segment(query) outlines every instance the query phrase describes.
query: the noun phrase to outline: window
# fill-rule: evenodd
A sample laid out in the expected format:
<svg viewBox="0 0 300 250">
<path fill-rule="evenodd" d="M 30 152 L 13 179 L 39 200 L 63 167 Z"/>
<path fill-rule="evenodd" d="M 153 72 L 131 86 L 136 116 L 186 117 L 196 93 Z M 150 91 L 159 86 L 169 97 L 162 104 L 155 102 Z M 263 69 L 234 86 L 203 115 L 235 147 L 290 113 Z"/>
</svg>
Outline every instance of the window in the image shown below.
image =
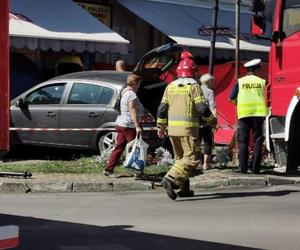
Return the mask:
<svg viewBox="0 0 300 250">
<path fill-rule="evenodd" d="M 90 84 L 80 83 L 74 83 L 67 103 L 70 104 L 106 104 L 106 105 L 110 103 L 113 96 L 114 92 L 112 89 L 107 87 Z"/>
<path fill-rule="evenodd" d="M 42 87 L 38 89 L 26 96 L 25 102 L 29 105 L 33 105 L 50 104 L 59 104 L 61 100 L 65 87 L 65 83 L 60 83 L 58 84 L 54 84 Z"/>
<path fill-rule="evenodd" d="M 300 0 L 286 0 L 283 14 L 283 31 L 285 32 L 286 36 L 288 36 L 300 30 Z"/>
<path fill-rule="evenodd" d="M 162 55 L 157 57 L 151 58 L 145 61 L 144 66 L 144 68 L 152 68 L 163 69 L 172 62 L 173 62 L 174 58 L 173 59 L 174 55 L 170 54 L 172 55 L 166 54 L 168 55 Z"/>
<path fill-rule="evenodd" d="M 99 102 L 99 104 L 104 104 L 108 105 L 111 101 L 114 94 L 114 92 L 111 88 L 105 87 L 103 87 L 103 92 L 102 90 L 101 96 Z"/>
</svg>

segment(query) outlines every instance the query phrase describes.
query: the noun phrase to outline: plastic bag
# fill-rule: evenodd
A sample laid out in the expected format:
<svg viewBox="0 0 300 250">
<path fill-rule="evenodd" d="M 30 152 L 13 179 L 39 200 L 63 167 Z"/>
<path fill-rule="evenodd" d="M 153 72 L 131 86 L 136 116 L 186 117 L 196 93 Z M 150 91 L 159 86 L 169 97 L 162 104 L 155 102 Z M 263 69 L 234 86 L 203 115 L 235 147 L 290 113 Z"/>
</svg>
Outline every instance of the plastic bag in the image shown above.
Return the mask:
<svg viewBox="0 0 300 250">
<path fill-rule="evenodd" d="M 127 144 L 125 152 L 126 152 L 126 158 L 124 163 L 123 166 L 128 168 L 132 168 L 140 171 L 143 172 L 146 164 L 147 156 L 147 150 L 149 146 L 147 143 L 140 138 L 142 136 L 138 135 L 134 140 Z"/>
</svg>

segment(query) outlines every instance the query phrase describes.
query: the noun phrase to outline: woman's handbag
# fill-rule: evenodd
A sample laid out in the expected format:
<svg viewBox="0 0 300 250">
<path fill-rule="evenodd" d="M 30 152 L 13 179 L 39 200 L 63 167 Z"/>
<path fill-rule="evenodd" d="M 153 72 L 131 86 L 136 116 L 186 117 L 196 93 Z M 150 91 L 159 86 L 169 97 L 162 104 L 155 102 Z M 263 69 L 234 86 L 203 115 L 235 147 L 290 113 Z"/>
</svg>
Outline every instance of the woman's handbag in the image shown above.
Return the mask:
<svg viewBox="0 0 300 250">
<path fill-rule="evenodd" d="M 147 150 L 149 146 L 146 142 L 142 140 L 140 135 L 138 135 L 134 140 L 127 144 L 125 151 L 126 153 L 126 158 L 124 163 L 123 166 L 127 168 L 132 168 L 140 171 L 143 172 L 146 164 L 147 156 Z"/>
</svg>

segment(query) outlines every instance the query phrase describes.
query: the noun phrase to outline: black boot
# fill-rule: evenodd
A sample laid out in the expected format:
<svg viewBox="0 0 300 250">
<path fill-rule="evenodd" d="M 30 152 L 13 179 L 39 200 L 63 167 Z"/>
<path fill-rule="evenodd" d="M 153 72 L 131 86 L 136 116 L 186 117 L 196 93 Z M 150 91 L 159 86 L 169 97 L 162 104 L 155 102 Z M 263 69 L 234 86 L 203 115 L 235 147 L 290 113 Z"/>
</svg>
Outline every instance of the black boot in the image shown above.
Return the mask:
<svg viewBox="0 0 300 250">
<path fill-rule="evenodd" d="M 185 191 L 181 190 L 178 192 L 177 191 L 177 196 L 180 197 L 193 197 L 194 195 L 194 191 L 192 190 L 183 190 Z"/>
<path fill-rule="evenodd" d="M 175 200 L 177 197 L 177 195 L 174 190 L 175 189 L 175 185 L 169 180 L 165 178 L 164 177 L 161 183 L 162 185 L 166 190 L 167 194 L 170 199 Z"/>
<path fill-rule="evenodd" d="M 192 190 L 190 190 L 190 183 L 189 179 L 187 179 L 184 184 L 182 188 L 178 193 L 177 191 L 177 196 L 180 197 L 193 197 L 194 195 L 194 191 Z"/>
</svg>

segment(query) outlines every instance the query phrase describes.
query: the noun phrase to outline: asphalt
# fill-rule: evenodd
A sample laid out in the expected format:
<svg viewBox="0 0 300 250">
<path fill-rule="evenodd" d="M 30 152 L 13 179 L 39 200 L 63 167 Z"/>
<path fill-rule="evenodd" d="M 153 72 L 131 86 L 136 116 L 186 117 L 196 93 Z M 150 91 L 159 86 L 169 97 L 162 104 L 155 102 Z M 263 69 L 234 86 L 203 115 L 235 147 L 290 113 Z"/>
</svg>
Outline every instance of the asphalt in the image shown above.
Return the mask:
<svg viewBox="0 0 300 250">
<path fill-rule="evenodd" d="M 160 180 L 149 176 L 139 180 L 132 177 L 125 177 L 117 178 L 107 177 L 102 174 L 34 174 L 29 178 L 0 176 L 0 193 L 21 193 L 54 192 L 111 192 L 134 191 L 164 191 L 160 183 Z M 260 187 L 276 185 L 282 185 L 291 184 L 300 185 L 300 176 L 286 176 L 283 174 L 272 170 L 258 175 L 248 174 L 242 174 L 233 172 L 231 168 L 225 169 L 214 169 L 208 170 L 201 174 L 196 175 L 190 178 L 191 188 L 196 190 L 221 189 Z"/>
</svg>

